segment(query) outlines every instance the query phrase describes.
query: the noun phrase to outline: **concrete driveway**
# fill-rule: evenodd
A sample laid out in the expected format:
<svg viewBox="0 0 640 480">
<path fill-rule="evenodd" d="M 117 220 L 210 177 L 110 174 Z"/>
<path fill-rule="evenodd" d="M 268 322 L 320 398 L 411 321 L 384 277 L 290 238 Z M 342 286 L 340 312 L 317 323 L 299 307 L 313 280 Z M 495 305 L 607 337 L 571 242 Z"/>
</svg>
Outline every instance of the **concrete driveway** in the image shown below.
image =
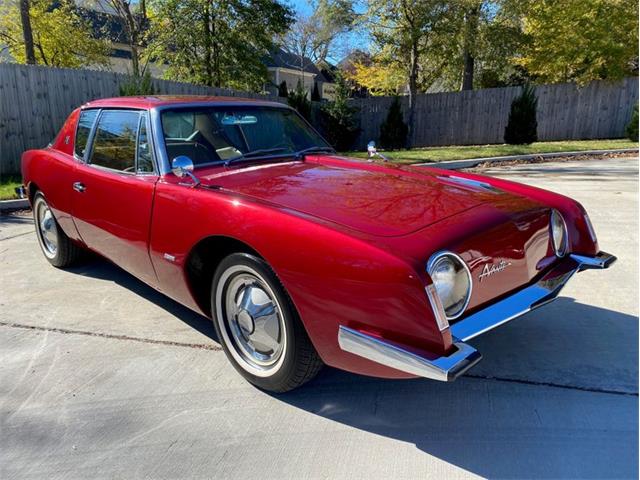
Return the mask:
<svg viewBox="0 0 640 480">
<path fill-rule="evenodd" d="M 538 164 L 488 170 L 489 174 L 548 188 L 576 198 L 588 209 L 603 249 L 620 257 L 609 271 L 588 271 L 577 276 L 554 303 L 472 341 L 486 358 L 465 377 L 450 385 L 426 380 L 392 381 L 361 377 L 326 368 L 314 382 L 288 395 L 270 395 L 253 388 L 234 371 L 219 348 L 210 322 L 160 295 L 110 263 L 97 259 L 64 272 L 47 265 L 38 248 L 31 219 L 19 216 L 0 216 L 0 478 L 262 478 L 408 478 L 509 477 L 638 478 L 638 163 L 637 159 Z"/>
</svg>

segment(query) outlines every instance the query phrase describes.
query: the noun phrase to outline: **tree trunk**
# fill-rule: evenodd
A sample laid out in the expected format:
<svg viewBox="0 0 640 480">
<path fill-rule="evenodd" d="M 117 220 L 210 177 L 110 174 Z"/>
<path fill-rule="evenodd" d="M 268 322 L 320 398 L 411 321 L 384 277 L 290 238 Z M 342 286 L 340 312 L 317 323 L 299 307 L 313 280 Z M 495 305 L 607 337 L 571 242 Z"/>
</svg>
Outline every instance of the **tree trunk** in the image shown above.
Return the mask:
<svg viewBox="0 0 640 480">
<path fill-rule="evenodd" d="M 36 64 L 33 36 L 31 25 L 30 16 L 30 9 L 29 0 L 20 0 L 20 8 L 21 20 L 23 31 L 26 59 L 26 64 Z"/>
<path fill-rule="evenodd" d="M 131 50 L 132 60 L 132 64 L 133 76 L 136 77 L 140 77 L 139 53 L 138 48 L 136 42 L 131 42 L 130 46 Z"/>
<path fill-rule="evenodd" d="M 35 44 L 41 57 L 41 61 L 44 65 L 49 66 L 55 66 L 56 65 L 52 63 L 51 65 L 50 64 L 44 51 L 42 45 L 42 43 L 38 37 L 38 40 Z M 54 59 L 52 56 L 52 60 Z M 55 53 L 54 56 L 55 58 Z"/>
<path fill-rule="evenodd" d="M 220 44 L 217 37 L 218 33 L 217 28 L 217 13 L 212 11 L 211 27 L 211 31 L 213 64 L 213 70 L 215 77 L 214 86 L 218 88 L 222 88 L 223 80 L 222 72 L 222 68 L 220 60 Z"/>
<path fill-rule="evenodd" d="M 120 9 L 123 13 L 125 28 L 127 35 L 132 57 L 132 68 L 134 77 L 140 77 L 141 74 L 140 69 L 140 60 L 139 43 L 138 41 L 140 32 L 136 21 L 127 2 L 120 1 Z"/>
<path fill-rule="evenodd" d="M 212 23 L 211 14 L 208 2 L 204 7 L 204 16 L 203 20 L 204 34 L 204 64 L 206 78 L 205 83 L 209 86 L 214 86 L 212 58 L 212 46 L 211 42 L 212 38 Z"/>
<path fill-rule="evenodd" d="M 415 106 L 417 91 L 418 69 L 418 39 L 414 39 L 411 48 L 409 79 L 409 113 L 408 124 L 407 147 L 409 148 L 413 147 L 415 140 Z"/>
<path fill-rule="evenodd" d="M 474 57 L 469 51 L 465 49 L 463 56 L 464 66 L 462 79 L 461 90 L 473 90 L 474 70 Z"/>
<path fill-rule="evenodd" d="M 475 60 L 473 52 L 474 45 L 477 40 L 479 15 L 480 12 L 481 2 L 475 5 L 465 12 L 464 19 L 464 31 L 463 58 L 464 66 L 461 85 L 461 90 L 473 90 L 474 72 Z"/>
</svg>

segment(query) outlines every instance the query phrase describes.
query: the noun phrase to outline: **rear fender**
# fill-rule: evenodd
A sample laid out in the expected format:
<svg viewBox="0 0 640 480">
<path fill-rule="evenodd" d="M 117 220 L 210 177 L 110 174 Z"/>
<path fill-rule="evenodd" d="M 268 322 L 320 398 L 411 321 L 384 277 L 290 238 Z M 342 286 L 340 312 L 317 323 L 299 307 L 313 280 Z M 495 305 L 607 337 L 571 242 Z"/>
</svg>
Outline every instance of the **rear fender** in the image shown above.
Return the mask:
<svg viewBox="0 0 640 480">
<path fill-rule="evenodd" d="M 81 241 L 71 216 L 72 188 L 76 161 L 73 157 L 73 142 L 80 109 L 76 109 L 69 116 L 55 138 L 49 146 L 43 149 L 29 150 L 23 153 L 21 160 L 21 167 L 24 184 L 31 193 L 35 186 L 44 194 L 51 209 L 58 223 L 66 235 L 73 240 Z"/>
</svg>

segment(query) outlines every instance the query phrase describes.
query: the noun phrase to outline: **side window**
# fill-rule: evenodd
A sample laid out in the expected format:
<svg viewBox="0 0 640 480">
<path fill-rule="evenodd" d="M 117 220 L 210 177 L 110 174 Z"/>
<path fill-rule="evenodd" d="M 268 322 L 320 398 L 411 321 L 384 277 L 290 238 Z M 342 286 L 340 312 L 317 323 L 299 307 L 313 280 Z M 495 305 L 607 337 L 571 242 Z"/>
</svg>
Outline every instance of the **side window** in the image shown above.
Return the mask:
<svg viewBox="0 0 640 480">
<path fill-rule="evenodd" d="M 74 150 L 76 155 L 81 158 L 84 158 L 85 151 L 90 133 L 96 118 L 98 110 L 87 110 L 81 111 L 80 117 L 78 123 L 74 145 Z"/>
<path fill-rule="evenodd" d="M 135 111 L 127 111 L 105 110 L 99 117 L 95 136 L 93 142 L 90 163 L 96 165 L 126 172 L 135 172 L 136 147 L 136 139 L 138 131 L 140 113 Z"/>
<path fill-rule="evenodd" d="M 153 166 L 152 155 L 147 130 L 147 115 L 143 113 L 140 117 L 140 125 L 138 133 L 137 154 L 137 158 L 136 171 L 142 173 L 150 173 L 154 170 Z"/>
</svg>

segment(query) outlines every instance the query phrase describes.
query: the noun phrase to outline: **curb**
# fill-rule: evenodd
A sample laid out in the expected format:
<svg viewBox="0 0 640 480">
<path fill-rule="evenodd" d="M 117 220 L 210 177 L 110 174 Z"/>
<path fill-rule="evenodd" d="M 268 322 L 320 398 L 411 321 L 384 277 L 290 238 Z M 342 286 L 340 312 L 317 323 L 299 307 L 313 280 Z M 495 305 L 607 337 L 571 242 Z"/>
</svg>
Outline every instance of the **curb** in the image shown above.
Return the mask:
<svg viewBox="0 0 640 480">
<path fill-rule="evenodd" d="M 622 153 L 638 153 L 638 149 L 615 149 L 613 150 L 590 150 L 567 152 L 560 152 L 520 155 L 466 159 L 440 162 L 431 162 L 410 164 L 413 166 L 424 166 L 455 170 L 474 167 L 482 163 L 488 163 L 519 160 L 525 160 L 548 159 L 560 157 L 574 157 L 588 155 L 621 154 Z"/>
<path fill-rule="evenodd" d="M 15 199 L 11 200 L 6 200 L 0 201 L 0 212 L 5 211 L 13 210 L 26 209 L 30 208 L 30 205 L 28 199 Z"/>
</svg>

